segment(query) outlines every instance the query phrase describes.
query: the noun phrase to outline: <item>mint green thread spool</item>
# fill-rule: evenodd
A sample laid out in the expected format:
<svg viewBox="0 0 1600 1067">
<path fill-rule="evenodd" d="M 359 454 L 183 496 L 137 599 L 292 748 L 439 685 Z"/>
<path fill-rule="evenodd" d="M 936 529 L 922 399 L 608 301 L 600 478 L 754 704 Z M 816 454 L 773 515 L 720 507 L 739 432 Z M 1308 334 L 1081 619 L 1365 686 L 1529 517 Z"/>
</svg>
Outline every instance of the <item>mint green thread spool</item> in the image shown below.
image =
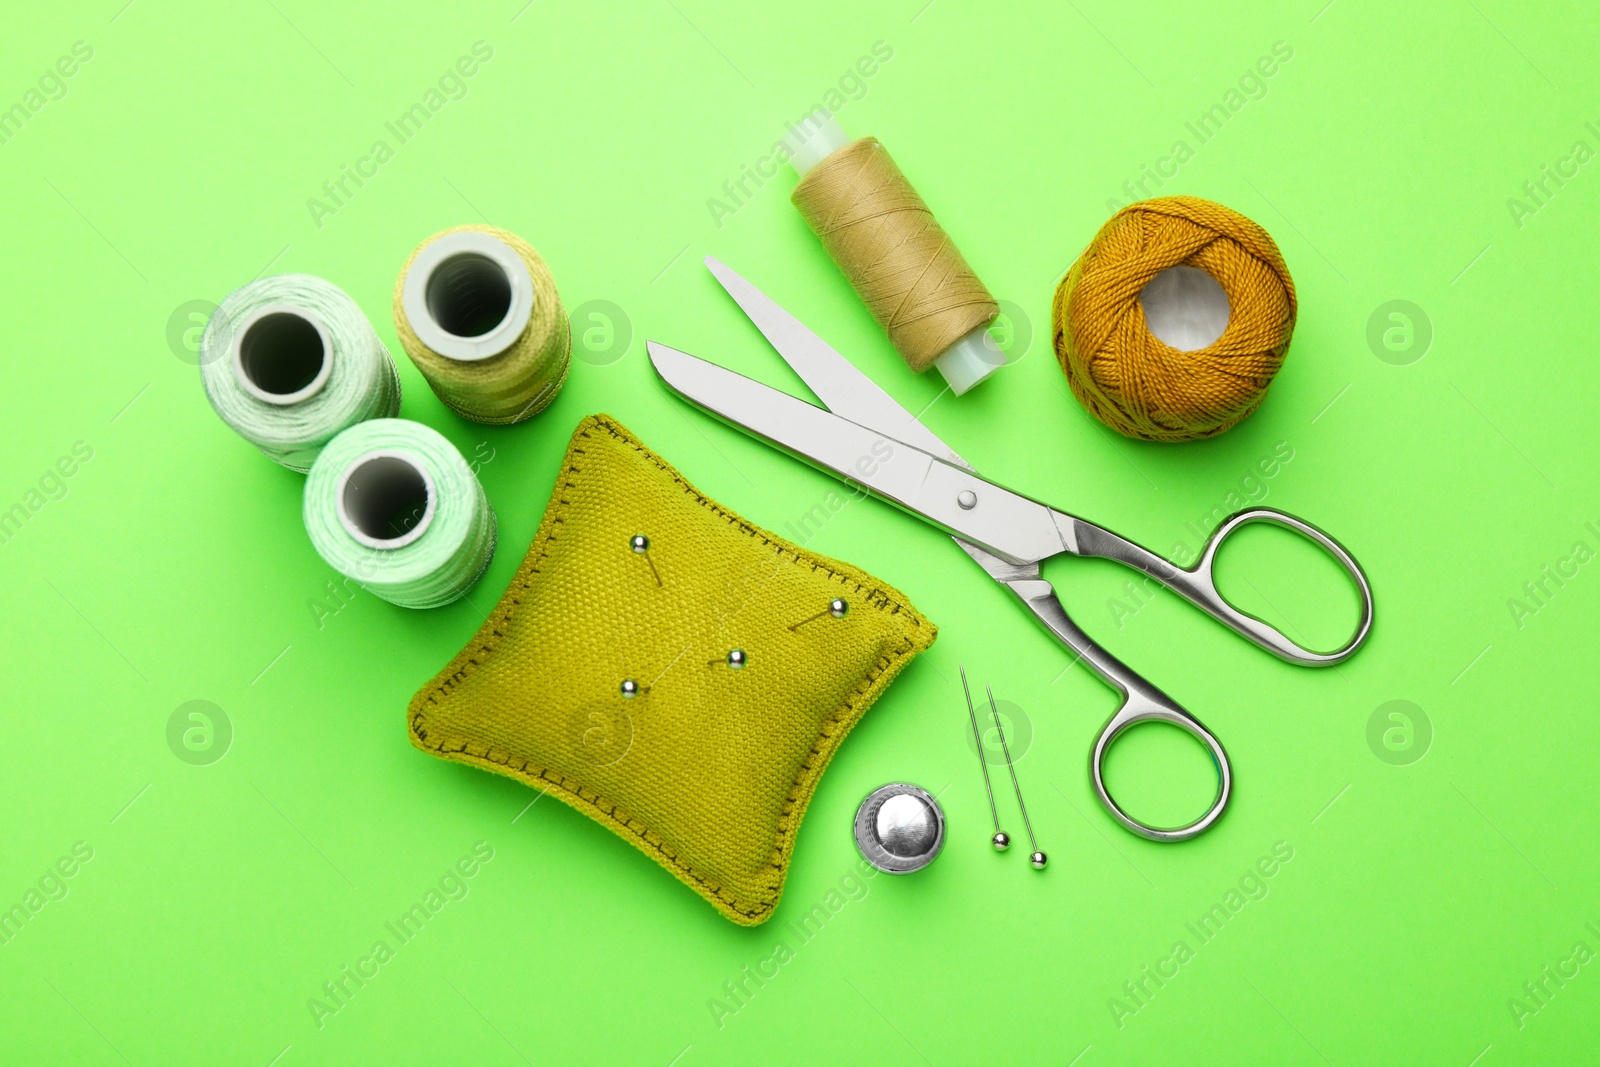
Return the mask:
<svg viewBox="0 0 1600 1067">
<path fill-rule="evenodd" d="M 408 608 L 438 607 L 460 598 L 482 576 L 493 556 L 497 534 L 495 515 L 478 480 L 458 450 L 436 430 L 408 420 L 382 418 L 359 423 L 332 439 L 312 466 L 305 488 L 304 522 L 313 545 L 325 562 L 384 600 Z"/>
<path fill-rule="evenodd" d="M 338 286 L 311 275 L 289 274 L 261 279 L 233 291 L 212 315 L 201 340 L 200 373 L 207 396 L 221 420 L 274 461 L 304 474 L 322 449 L 339 432 L 364 420 L 392 417 L 400 410 L 401 386 L 392 357 L 359 307 Z"/>
</svg>

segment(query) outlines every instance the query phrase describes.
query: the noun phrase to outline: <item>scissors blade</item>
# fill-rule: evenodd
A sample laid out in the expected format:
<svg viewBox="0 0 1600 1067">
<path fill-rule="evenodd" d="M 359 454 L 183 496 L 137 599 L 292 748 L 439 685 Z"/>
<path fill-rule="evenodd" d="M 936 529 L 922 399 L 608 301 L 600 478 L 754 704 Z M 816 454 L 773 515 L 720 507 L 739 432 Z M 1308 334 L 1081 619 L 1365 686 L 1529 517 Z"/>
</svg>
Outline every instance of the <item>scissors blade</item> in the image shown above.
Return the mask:
<svg viewBox="0 0 1600 1067">
<path fill-rule="evenodd" d="M 800 321 L 746 279 L 714 257 L 706 256 L 703 263 L 772 345 L 830 411 L 857 424 L 874 429 L 931 454 L 967 466 L 954 451 L 878 385 Z"/>
<path fill-rule="evenodd" d="M 860 424 L 687 353 L 653 342 L 646 342 L 651 365 L 671 389 L 709 413 L 905 509 L 956 537 L 997 555 L 1010 564 L 1027 565 L 1074 548 L 1070 517 L 1060 516 L 1045 505 L 992 483 L 966 468 L 885 433 Z"/>
</svg>

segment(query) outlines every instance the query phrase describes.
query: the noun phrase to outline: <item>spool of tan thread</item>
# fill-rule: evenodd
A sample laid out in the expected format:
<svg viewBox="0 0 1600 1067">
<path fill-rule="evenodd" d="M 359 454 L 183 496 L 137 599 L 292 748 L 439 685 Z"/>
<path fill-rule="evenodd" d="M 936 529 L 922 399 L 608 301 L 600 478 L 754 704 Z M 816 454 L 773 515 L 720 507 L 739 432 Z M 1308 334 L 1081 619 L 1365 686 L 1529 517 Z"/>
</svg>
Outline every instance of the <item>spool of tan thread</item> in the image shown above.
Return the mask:
<svg viewBox="0 0 1600 1067">
<path fill-rule="evenodd" d="M 535 250 L 515 234 L 486 226 L 465 226 L 439 233 L 422 242 L 408 259 L 397 280 L 393 309 L 397 332 L 404 349 L 442 402 L 464 418 L 487 424 L 512 424 L 534 416 L 553 400 L 570 367 L 571 340 L 568 319 L 548 268 Z"/>
<path fill-rule="evenodd" d="M 792 129 L 784 144 L 800 180 L 790 198 L 910 367 L 919 373 L 935 365 L 956 394 L 964 393 L 1005 363 L 1005 357 L 986 330 L 999 313 L 998 305 L 880 142 L 870 136 L 850 142 L 834 119 L 818 114 Z"/>
<path fill-rule="evenodd" d="M 1189 195 L 1146 200 L 1123 208 L 1103 226 L 1057 288 L 1053 309 L 1053 336 L 1058 359 L 1075 396 L 1096 418 L 1124 435 L 1146 440 L 1176 442 L 1215 436 L 1242 421 L 1261 404 L 1290 344 L 1297 308 L 1294 284 L 1274 239 L 1252 220 L 1218 203 Z"/>
</svg>

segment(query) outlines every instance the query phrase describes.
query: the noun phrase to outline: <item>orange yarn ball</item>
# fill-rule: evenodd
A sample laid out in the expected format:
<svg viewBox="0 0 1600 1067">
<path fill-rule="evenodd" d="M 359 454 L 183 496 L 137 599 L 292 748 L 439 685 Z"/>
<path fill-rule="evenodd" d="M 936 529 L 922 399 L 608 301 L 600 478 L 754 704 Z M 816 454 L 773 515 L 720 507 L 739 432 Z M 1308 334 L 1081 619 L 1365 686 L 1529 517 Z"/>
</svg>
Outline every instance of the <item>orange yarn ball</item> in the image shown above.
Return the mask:
<svg viewBox="0 0 1600 1067">
<path fill-rule="evenodd" d="M 1184 441 L 1214 436 L 1236 425 L 1259 406 L 1283 360 L 1292 335 L 1297 307 L 1293 282 L 1276 243 L 1258 224 L 1225 206 L 1196 197 L 1176 196 L 1140 201 L 1121 210 L 1104 225 L 1073 266 L 1055 293 L 1052 315 L 1055 351 L 1074 395 L 1100 421 L 1126 436 L 1155 441 Z M 1148 327 L 1140 297 L 1145 284 L 1174 265 L 1200 268 L 1218 281 L 1230 304 L 1227 324 L 1220 337 L 1202 349 L 1181 352 L 1156 337 Z"/>
</svg>

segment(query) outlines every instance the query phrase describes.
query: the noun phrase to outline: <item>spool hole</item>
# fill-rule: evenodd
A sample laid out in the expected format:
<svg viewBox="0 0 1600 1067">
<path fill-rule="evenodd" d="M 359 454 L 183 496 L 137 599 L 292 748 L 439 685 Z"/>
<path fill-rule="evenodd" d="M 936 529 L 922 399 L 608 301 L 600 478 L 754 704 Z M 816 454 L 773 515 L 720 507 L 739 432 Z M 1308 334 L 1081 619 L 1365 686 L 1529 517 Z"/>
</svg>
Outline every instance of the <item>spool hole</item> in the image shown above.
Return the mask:
<svg viewBox="0 0 1600 1067">
<path fill-rule="evenodd" d="M 397 455 L 381 454 L 360 461 L 347 471 L 340 496 L 340 516 L 351 533 L 374 547 L 398 547 L 416 539 L 431 517 L 433 498 L 429 481 L 422 471 L 408 459 Z"/>
<path fill-rule="evenodd" d="M 425 290 L 425 301 L 429 313 L 440 328 L 457 337 L 472 338 L 487 334 L 504 321 L 511 309 L 513 294 L 511 281 L 503 267 L 487 256 L 472 252 L 462 252 L 442 259 L 428 278 Z"/>
<path fill-rule="evenodd" d="M 262 315 L 247 326 L 238 343 L 239 369 L 248 382 L 268 398 L 297 399 L 322 377 L 328 356 L 322 333 L 317 326 L 302 316 L 286 310 Z"/>
<path fill-rule="evenodd" d="M 1223 335 L 1231 315 L 1228 297 L 1219 282 L 1203 269 L 1179 265 L 1162 270 L 1141 289 L 1140 300 L 1149 330 L 1159 340 L 1179 351 L 1191 351 L 1207 348 Z"/>
</svg>

